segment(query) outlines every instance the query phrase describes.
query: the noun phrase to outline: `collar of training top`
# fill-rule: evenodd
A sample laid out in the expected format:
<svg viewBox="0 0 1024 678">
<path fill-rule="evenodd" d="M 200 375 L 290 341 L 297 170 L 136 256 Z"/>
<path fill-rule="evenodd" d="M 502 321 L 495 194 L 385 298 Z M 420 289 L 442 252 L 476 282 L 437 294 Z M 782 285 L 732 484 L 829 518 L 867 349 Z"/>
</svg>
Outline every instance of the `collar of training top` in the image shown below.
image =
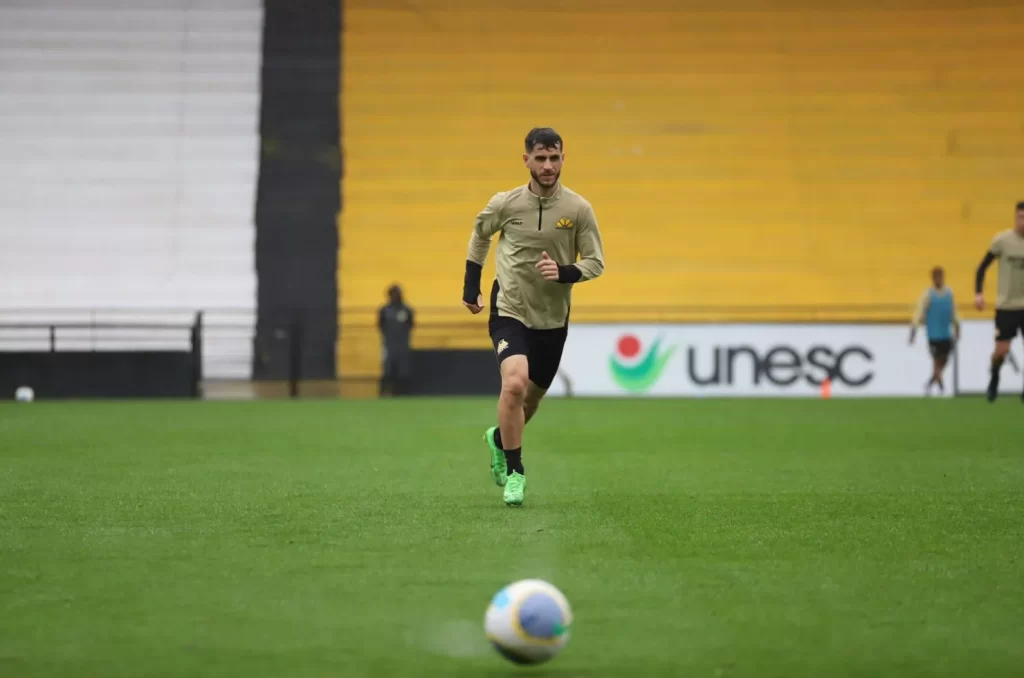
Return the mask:
<svg viewBox="0 0 1024 678">
<path fill-rule="evenodd" d="M 559 181 L 552 196 L 548 197 L 541 197 L 532 192 L 530 188 L 530 183 L 527 183 L 525 187 L 527 196 L 533 204 L 542 204 L 546 206 L 556 202 L 562 196 L 562 186 L 560 181 Z"/>
</svg>

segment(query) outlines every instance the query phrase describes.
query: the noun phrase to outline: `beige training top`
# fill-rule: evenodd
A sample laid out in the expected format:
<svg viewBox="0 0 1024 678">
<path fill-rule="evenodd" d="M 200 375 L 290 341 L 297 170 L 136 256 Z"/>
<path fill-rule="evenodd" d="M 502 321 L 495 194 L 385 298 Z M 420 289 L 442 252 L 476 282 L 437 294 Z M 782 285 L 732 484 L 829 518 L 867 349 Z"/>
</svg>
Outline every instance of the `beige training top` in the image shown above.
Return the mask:
<svg viewBox="0 0 1024 678">
<path fill-rule="evenodd" d="M 996 308 L 1002 310 L 1024 310 L 1024 237 L 1017 234 L 1015 230 L 1011 229 L 999 233 L 993 241 L 989 251 L 999 260 L 998 283 L 998 292 Z"/>
<path fill-rule="evenodd" d="M 495 194 L 477 217 L 469 244 L 468 259 L 482 265 L 487 257 L 491 236 L 500 232 L 496 255 L 496 279 L 491 296 L 492 312 L 495 307 L 499 315 L 514 318 L 533 329 L 550 329 L 564 327 L 568 321 L 572 284 L 555 282 L 544 279 L 536 265 L 544 251 L 559 265 L 575 265 L 582 273 L 581 281 L 591 280 L 601 275 L 604 268 L 602 242 L 592 206 L 580 195 L 560 185 L 551 197 L 541 198 L 530 191 L 528 184 Z"/>
</svg>

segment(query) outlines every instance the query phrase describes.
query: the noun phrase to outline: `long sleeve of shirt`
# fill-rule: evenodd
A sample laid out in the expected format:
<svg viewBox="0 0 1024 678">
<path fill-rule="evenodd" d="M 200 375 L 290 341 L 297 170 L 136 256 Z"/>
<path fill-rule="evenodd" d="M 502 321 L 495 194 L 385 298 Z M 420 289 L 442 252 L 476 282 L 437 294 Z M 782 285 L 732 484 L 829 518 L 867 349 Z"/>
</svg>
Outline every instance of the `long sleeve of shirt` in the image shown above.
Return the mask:
<svg viewBox="0 0 1024 678">
<path fill-rule="evenodd" d="M 996 258 L 996 255 L 991 251 L 987 251 L 976 271 L 975 286 L 975 294 L 982 294 L 984 286 L 984 281 L 987 269 Z"/>
<path fill-rule="evenodd" d="M 596 217 L 591 207 L 587 205 L 583 212 L 585 218 L 581 220 L 577 234 L 577 253 L 580 259 L 573 264 L 582 272 L 580 280 L 585 281 L 594 279 L 600 276 L 604 270 L 604 257 L 602 241 Z"/>
<path fill-rule="evenodd" d="M 483 210 L 477 214 L 468 245 L 467 260 L 483 267 L 489 252 L 492 237 L 499 231 L 501 226 L 500 213 L 502 194 L 499 193 L 492 197 Z"/>
</svg>

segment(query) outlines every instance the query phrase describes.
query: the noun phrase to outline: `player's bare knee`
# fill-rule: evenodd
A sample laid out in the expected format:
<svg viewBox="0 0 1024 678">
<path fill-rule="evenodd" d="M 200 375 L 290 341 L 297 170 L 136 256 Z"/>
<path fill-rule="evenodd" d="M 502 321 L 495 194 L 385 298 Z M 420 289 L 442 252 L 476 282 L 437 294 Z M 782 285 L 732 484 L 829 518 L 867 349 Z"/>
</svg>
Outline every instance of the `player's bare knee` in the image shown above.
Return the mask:
<svg viewBox="0 0 1024 678">
<path fill-rule="evenodd" d="M 518 371 L 513 371 L 502 377 L 502 393 L 507 397 L 519 402 L 523 402 L 526 398 L 528 377 L 525 373 Z"/>
<path fill-rule="evenodd" d="M 525 394 L 525 386 L 523 382 L 517 378 L 513 377 L 504 381 L 502 388 L 502 393 L 505 398 L 517 403 L 523 403 Z"/>
<path fill-rule="evenodd" d="M 997 342 L 995 346 L 994 357 L 997 359 L 1003 359 L 1008 354 L 1009 350 L 1009 342 Z"/>
<path fill-rule="evenodd" d="M 527 393 L 529 377 L 529 364 L 525 356 L 514 355 L 501 362 L 501 387 L 502 397 L 514 400 L 517 404 L 522 405 Z"/>
</svg>

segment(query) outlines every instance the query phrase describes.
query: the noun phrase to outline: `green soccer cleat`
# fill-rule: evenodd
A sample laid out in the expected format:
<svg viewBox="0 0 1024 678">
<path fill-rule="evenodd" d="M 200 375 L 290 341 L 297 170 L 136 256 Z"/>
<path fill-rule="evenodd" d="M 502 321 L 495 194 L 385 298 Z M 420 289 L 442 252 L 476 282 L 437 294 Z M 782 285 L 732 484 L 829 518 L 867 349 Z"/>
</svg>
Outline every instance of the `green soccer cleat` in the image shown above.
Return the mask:
<svg viewBox="0 0 1024 678">
<path fill-rule="evenodd" d="M 484 439 L 490 449 L 491 459 L 491 472 L 492 478 L 495 484 L 502 487 L 506 485 L 507 479 L 507 471 L 506 462 L 503 450 L 499 449 L 494 441 L 494 434 L 498 427 L 491 427 L 484 433 Z"/>
<path fill-rule="evenodd" d="M 525 476 L 517 472 L 513 472 L 507 476 L 507 481 L 504 492 L 504 500 L 506 504 L 511 507 L 518 507 L 523 505 L 526 482 Z"/>
</svg>

